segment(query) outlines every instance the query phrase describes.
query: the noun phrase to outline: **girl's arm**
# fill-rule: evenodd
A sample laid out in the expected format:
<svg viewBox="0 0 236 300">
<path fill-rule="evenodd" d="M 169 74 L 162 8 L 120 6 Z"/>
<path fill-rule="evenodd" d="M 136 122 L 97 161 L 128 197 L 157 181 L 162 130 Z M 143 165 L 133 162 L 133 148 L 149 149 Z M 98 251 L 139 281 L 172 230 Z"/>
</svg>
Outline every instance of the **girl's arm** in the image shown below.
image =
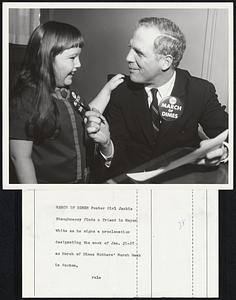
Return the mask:
<svg viewBox="0 0 236 300">
<path fill-rule="evenodd" d="M 111 91 L 115 89 L 118 85 L 124 81 L 124 76 L 123 74 L 119 74 L 115 76 L 110 80 L 106 84 L 99 93 L 89 104 L 90 108 L 95 108 L 100 111 L 99 112 L 103 113 L 108 103 L 109 103 Z"/>
<path fill-rule="evenodd" d="M 20 140 L 10 140 L 10 155 L 13 163 L 15 167 L 17 176 L 19 183 L 25 184 L 26 183 L 37 183 L 37 182 L 34 165 L 33 164 L 31 156 L 32 152 L 33 143 L 32 141 Z"/>
</svg>

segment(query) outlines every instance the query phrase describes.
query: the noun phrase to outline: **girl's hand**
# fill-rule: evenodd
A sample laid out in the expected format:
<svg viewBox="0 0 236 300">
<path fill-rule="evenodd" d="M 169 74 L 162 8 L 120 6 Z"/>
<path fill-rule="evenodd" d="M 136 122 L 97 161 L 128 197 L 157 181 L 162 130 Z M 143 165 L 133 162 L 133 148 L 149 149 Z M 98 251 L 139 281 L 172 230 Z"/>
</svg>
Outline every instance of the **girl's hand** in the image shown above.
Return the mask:
<svg viewBox="0 0 236 300">
<path fill-rule="evenodd" d="M 116 75 L 111 79 L 110 79 L 104 87 L 105 88 L 107 88 L 109 93 L 113 90 L 120 84 L 124 81 L 124 75 L 122 74 L 118 74 Z"/>
<path fill-rule="evenodd" d="M 103 113 L 108 103 L 109 103 L 111 92 L 113 90 L 120 84 L 124 81 L 124 75 L 122 74 L 117 74 L 117 75 L 112 78 L 112 79 L 108 81 L 99 93 L 89 104 L 90 108 L 95 108 L 102 113 Z"/>
</svg>

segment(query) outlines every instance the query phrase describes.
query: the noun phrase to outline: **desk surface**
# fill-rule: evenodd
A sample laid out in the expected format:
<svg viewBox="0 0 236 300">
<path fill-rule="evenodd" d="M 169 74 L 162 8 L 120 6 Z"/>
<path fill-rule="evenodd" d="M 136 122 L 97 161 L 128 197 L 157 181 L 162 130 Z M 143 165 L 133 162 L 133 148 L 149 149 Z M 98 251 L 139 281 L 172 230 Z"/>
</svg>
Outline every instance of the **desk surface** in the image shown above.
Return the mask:
<svg viewBox="0 0 236 300">
<path fill-rule="evenodd" d="M 108 180 L 107 183 L 138 184 L 151 184 L 155 183 L 160 184 L 228 184 L 228 165 L 223 163 L 216 167 L 210 167 L 188 164 L 152 178 L 144 182 L 136 182 L 130 178 L 124 173 L 114 178 Z M 181 149 L 176 149 L 160 157 L 147 162 L 136 168 L 127 172 L 130 173 L 141 172 L 145 170 L 147 171 L 156 169 L 168 164 L 171 160 L 172 161 L 192 151 L 190 148 L 185 148 Z"/>
</svg>

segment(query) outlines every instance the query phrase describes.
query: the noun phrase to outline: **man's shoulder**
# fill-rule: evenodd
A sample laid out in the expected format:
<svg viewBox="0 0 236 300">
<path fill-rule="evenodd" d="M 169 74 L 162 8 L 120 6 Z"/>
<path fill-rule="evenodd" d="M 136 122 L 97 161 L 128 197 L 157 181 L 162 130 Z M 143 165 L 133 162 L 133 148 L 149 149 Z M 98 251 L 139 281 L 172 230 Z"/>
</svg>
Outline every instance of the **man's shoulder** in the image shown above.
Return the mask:
<svg viewBox="0 0 236 300">
<path fill-rule="evenodd" d="M 191 74 L 190 73 L 189 71 L 183 69 L 177 68 L 176 70 L 176 74 L 177 78 L 180 78 L 186 80 L 187 83 L 188 81 L 188 84 L 194 87 L 195 86 L 199 88 L 204 88 L 213 87 L 213 84 L 209 81 L 203 78 L 198 77 Z"/>
<path fill-rule="evenodd" d="M 133 82 L 128 75 L 125 75 L 124 80 L 116 89 L 112 91 L 112 96 L 117 96 L 115 95 L 134 93 L 132 92 L 140 91 L 144 89 L 144 85 L 142 84 Z M 108 77 L 109 81 L 115 75 L 109 75 Z"/>
</svg>

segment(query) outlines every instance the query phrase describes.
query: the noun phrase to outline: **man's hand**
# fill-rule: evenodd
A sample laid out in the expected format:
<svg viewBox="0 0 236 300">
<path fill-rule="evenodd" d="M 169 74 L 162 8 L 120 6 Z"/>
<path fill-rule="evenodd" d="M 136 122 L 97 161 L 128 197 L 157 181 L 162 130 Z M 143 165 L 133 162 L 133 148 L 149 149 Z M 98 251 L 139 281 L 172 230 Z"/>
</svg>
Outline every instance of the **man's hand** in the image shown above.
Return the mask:
<svg viewBox="0 0 236 300">
<path fill-rule="evenodd" d="M 226 146 L 223 143 L 221 146 L 214 149 L 208 152 L 205 157 L 196 162 L 198 163 L 196 164 L 203 165 L 212 166 L 216 166 L 220 164 L 223 160 L 227 158 L 228 154 L 228 150 Z M 209 140 L 205 139 L 207 140 L 203 140 L 200 144 L 200 146 L 207 145 L 208 142 L 209 144 Z"/>
<path fill-rule="evenodd" d="M 109 126 L 105 118 L 98 110 L 94 109 L 85 113 L 85 119 L 84 121 L 86 125 L 86 130 L 90 138 L 91 138 L 97 143 L 100 145 L 101 149 L 105 148 L 109 146 L 110 140 L 110 135 Z"/>
</svg>

